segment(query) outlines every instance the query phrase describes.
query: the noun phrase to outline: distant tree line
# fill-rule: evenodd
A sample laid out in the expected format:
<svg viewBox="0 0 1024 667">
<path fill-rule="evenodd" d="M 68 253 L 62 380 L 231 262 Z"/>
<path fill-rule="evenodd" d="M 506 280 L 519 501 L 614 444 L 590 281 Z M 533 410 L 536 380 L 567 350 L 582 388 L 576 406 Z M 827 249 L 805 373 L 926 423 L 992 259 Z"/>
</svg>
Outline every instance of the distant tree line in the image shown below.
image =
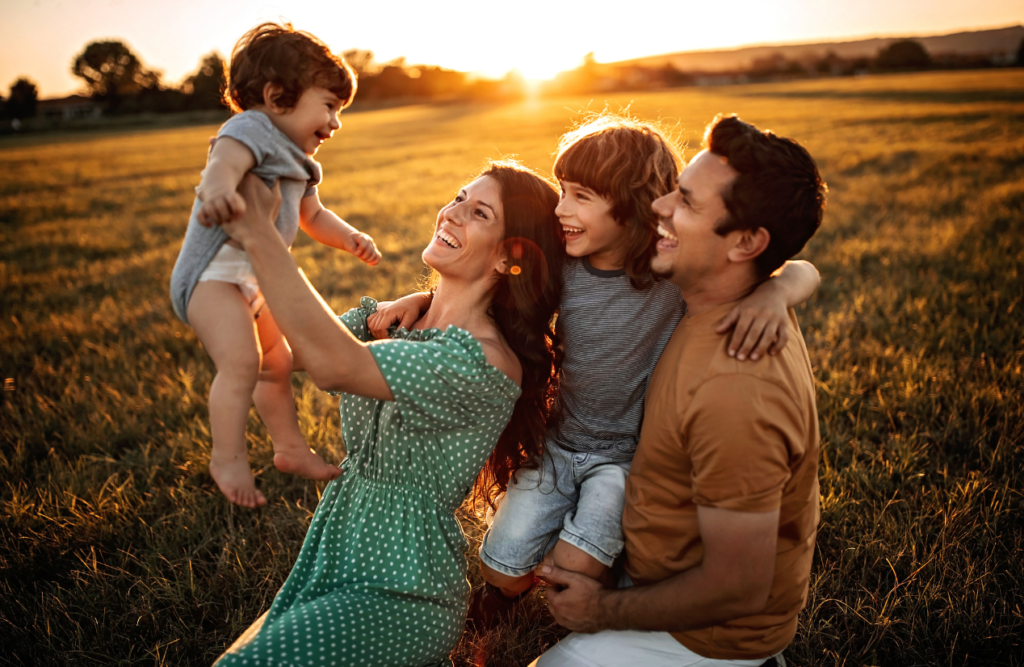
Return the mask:
<svg viewBox="0 0 1024 667">
<path fill-rule="evenodd" d="M 592 54 L 588 54 L 578 68 L 560 74 L 544 86 L 544 92 L 550 94 L 606 92 L 618 90 L 638 90 L 698 85 L 769 81 L 828 76 L 847 76 L 866 73 L 904 72 L 934 69 L 973 69 L 1010 65 L 1024 66 L 1024 39 L 1020 44 L 1015 57 L 1011 54 L 1009 62 L 984 55 L 941 54 L 933 57 L 921 43 L 915 40 L 899 40 L 891 43 L 878 51 L 875 57 L 844 58 L 833 52 L 792 59 L 780 53 L 755 59 L 746 69 L 727 72 L 682 71 L 670 64 L 655 67 L 635 64 L 600 64 L 595 62 Z"/>
<path fill-rule="evenodd" d="M 375 60 L 372 51 L 354 49 L 342 53 L 346 60 L 358 74 L 358 91 L 355 104 L 362 102 L 400 99 L 433 101 L 451 99 L 466 99 L 497 100 L 521 97 L 525 89 L 525 82 L 513 73 L 499 80 L 479 78 L 466 73 L 434 66 L 421 65 L 409 66 L 402 57 L 379 65 Z"/>
<path fill-rule="evenodd" d="M 211 53 L 203 58 L 197 71 L 185 79 L 180 86 L 165 86 L 158 71 L 147 68 L 135 54 L 121 40 L 91 42 L 73 61 L 72 72 L 84 82 L 91 98 L 101 104 L 105 114 L 118 115 L 146 112 L 174 112 L 223 108 L 219 97 L 225 81 L 225 63 L 217 53 Z"/>
<path fill-rule="evenodd" d="M 653 89 L 712 83 L 750 82 L 821 76 L 842 76 L 863 73 L 987 67 L 994 66 L 992 57 L 948 54 L 932 56 L 918 40 L 900 40 L 880 49 L 875 57 L 842 58 L 834 52 L 790 60 L 781 54 L 755 59 L 746 70 L 733 72 L 704 72 L 680 71 L 670 64 L 657 67 L 597 63 L 592 53 L 586 55 L 578 68 L 562 73 L 542 86 L 539 93 L 549 95 Z M 125 43 L 115 40 L 90 42 L 72 63 L 72 72 L 84 82 L 98 114 L 115 115 L 225 109 L 222 99 L 226 81 L 226 63 L 216 52 L 203 57 L 197 70 L 177 86 L 163 85 L 160 72 L 147 68 Z M 359 75 L 357 105 L 375 101 L 502 100 L 519 98 L 526 94 L 526 81 L 514 71 L 497 81 L 435 66 L 409 66 L 403 58 L 377 64 L 371 51 L 355 49 L 342 54 Z M 11 84 L 7 98 L 0 95 L 0 117 L 19 121 L 36 116 L 39 106 L 38 86 L 23 76 Z M 999 64 L 1024 66 L 1024 39 L 1013 62 Z"/>
<path fill-rule="evenodd" d="M 143 113 L 170 113 L 188 111 L 226 109 L 223 98 L 226 82 L 227 65 L 218 53 L 211 53 L 202 59 L 198 69 L 177 86 L 167 86 L 162 81 L 160 72 L 146 67 L 124 42 L 112 40 L 90 42 L 73 61 L 71 70 L 85 85 L 88 98 L 97 104 L 103 115 L 116 116 Z M 512 75 L 498 81 L 475 78 L 465 73 L 434 66 L 408 66 L 402 58 L 381 64 L 376 63 L 372 51 L 352 50 L 343 54 L 360 76 L 357 102 L 394 99 L 427 100 L 476 98 L 493 100 L 519 97 L 522 92 L 522 82 Z M 7 100 L 0 96 L 0 113 L 7 118 L 27 119 L 37 114 L 38 88 L 26 78 L 19 78 L 12 86 Z"/>
</svg>

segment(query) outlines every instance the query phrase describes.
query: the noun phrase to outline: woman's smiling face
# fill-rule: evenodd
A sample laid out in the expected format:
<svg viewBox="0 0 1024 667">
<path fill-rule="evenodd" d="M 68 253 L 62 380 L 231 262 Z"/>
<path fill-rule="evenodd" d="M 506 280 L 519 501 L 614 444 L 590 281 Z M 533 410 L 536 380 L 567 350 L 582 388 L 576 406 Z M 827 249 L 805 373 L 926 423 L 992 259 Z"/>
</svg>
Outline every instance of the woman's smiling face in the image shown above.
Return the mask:
<svg viewBox="0 0 1024 667">
<path fill-rule="evenodd" d="M 462 188 L 453 200 L 439 211 L 432 240 L 423 252 L 422 257 L 424 262 L 443 276 L 456 277 L 469 281 L 491 277 L 493 273 L 502 269 L 504 254 L 500 247 L 504 236 L 504 227 L 500 184 L 491 177 L 483 176 Z"/>
</svg>

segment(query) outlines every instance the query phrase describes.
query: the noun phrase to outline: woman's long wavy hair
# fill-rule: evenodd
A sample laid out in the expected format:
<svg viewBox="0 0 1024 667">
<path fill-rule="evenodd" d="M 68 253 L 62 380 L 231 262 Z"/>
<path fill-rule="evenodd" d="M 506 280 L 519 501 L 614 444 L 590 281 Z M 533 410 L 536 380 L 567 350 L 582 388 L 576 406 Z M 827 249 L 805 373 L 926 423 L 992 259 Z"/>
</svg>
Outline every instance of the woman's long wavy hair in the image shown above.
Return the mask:
<svg viewBox="0 0 1024 667">
<path fill-rule="evenodd" d="M 480 175 L 493 178 L 500 185 L 504 227 L 503 245 L 508 259 L 508 272 L 499 277 L 489 313 L 522 365 L 521 395 L 515 405 L 511 419 L 476 482 L 473 495 L 475 502 L 493 506 L 497 496 L 505 491 L 516 470 L 536 466 L 542 452 L 547 423 L 557 392 L 557 385 L 563 354 L 552 322 L 561 300 L 563 285 L 564 239 L 555 210 L 560 197 L 553 185 L 525 167 L 513 161 L 493 161 Z"/>
</svg>

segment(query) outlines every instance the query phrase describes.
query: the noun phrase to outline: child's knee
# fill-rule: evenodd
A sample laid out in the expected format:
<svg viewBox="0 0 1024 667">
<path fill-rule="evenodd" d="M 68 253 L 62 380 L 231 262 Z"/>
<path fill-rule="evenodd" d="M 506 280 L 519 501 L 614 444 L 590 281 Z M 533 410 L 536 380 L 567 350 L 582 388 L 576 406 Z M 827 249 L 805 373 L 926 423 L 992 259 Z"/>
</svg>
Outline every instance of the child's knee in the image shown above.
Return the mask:
<svg viewBox="0 0 1024 667">
<path fill-rule="evenodd" d="M 293 355 L 288 345 L 282 342 L 264 350 L 260 370 L 260 379 L 266 381 L 282 381 L 287 379 L 291 374 L 293 367 Z"/>
<path fill-rule="evenodd" d="M 532 572 L 528 574 L 518 577 L 505 574 L 491 568 L 485 563 L 481 562 L 481 574 L 486 582 L 503 590 L 506 594 L 517 595 L 529 589 L 533 584 L 534 578 Z"/>
<path fill-rule="evenodd" d="M 595 579 L 601 579 L 609 569 L 603 563 L 581 549 L 563 540 L 559 540 L 546 559 L 550 558 L 557 567 L 579 573 Z"/>
<path fill-rule="evenodd" d="M 233 351 L 230 355 L 214 360 L 217 368 L 217 376 L 223 382 L 240 385 L 254 386 L 258 379 L 261 363 L 261 356 L 258 350 L 245 350 L 240 349 Z"/>
</svg>

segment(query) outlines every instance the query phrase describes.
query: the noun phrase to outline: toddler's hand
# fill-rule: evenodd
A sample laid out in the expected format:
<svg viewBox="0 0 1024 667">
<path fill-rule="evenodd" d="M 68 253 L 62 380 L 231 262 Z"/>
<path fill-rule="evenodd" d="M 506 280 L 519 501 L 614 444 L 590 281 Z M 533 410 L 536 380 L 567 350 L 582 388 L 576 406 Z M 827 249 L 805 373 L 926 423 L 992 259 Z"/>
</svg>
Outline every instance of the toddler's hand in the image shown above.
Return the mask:
<svg viewBox="0 0 1024 667">
<path fill-rule="evenodd" d="M 725 333 L 734 329 L 728 345 L 728 354 L 742 361 L 748 358 L 754 362 L 767 352 L 773 356 L 784 348 L 788 339 L 788 310 L 784 298 L 770 290 L 758 289 L 738 303 L 716 327 L 716 333 Z"/>
<path fill-rule="evenodd" d="M 214 224 L 219 224 L 231 222 L 242 217 L 246 210 L 245 200 L 237 191 L 224 194 L 215 195 L 203 200 L 200 208 L 197 214 L 197 218 L 200 223 L 208 227 Z"/>
<path fill-rule="evenodd" d="M 377 248 L 371 236 L 361 232 L 357 232 L 349 238 L 345 249 L 364 262 L 372 266 L 377 264 L 381 258 L 381 254 Z"/>
</svg>

